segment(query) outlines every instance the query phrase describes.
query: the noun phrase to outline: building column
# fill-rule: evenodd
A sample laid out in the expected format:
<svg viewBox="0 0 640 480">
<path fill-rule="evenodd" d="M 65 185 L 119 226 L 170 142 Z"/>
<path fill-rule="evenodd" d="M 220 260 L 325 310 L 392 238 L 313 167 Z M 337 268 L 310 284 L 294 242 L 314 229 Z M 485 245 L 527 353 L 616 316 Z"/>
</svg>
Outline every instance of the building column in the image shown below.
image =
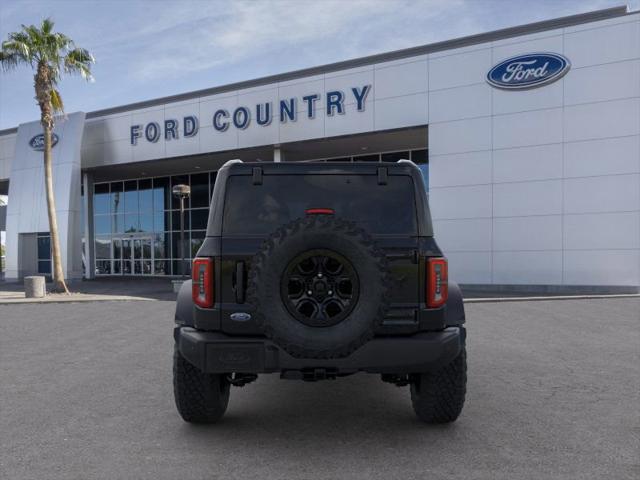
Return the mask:
<svg viewBox="0 0 640 480">
<path fill-rule="evenodd" d="M 84 193 L 83 200 L 83 221 L 84 255 L 84 261 L 85 269 L 84 278 L 92 280 L 95 276 L 95 264 L 94 241 L 93 214 L 93 175 L 85 171 L 82 176 Z"/>
<path fill-rule="evenodd" d="M 274 160 L 273 158 L 274 163 L 280 163 L 282 160 L 282 155 L 281 150 L 279 146 L 275 146 L 274 149 Z"/>
</svg>

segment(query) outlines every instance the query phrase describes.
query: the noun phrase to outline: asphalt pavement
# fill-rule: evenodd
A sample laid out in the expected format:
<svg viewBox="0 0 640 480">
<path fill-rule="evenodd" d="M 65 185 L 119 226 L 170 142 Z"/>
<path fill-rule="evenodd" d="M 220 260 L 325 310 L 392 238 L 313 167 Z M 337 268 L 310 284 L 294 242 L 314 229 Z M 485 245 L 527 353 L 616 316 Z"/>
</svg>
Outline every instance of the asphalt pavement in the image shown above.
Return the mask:
<svg viewBox="0 0 640 480">
<path fill-rule="evenodd" d="M 454 425 L 433 427 L 419 423 L 411 410 L 408 389 L 382 383 L 377 376 L 361 375 L 317 383 L 280 380 L 276 375 L 264 375 L 254 384 L 232 390 L 229 410 L 220 425 L 192 427 L 181 420 L 173 405 L 171 368 L 173 303 L 167 301 L 0 305 L 0 478 L 13 479 L 429 479 L 637 479 L 640 475 L 640 299 L 634 298 L 467 304 L 469 377 L 467 405 Z"/>
</svg>

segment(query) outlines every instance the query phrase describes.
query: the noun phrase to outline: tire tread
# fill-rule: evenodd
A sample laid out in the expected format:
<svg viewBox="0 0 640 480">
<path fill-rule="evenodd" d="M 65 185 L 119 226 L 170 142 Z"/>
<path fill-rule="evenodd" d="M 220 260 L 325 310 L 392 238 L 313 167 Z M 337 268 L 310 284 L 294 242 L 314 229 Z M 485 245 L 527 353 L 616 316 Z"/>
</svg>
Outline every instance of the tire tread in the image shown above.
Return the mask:
<svg viewBox="0 0 640 480">
<path fill-rule="evenodd" d="M 418 374 L 414 376 L 414 381 L 411 386 L 411 397 L 413 408 L 418 418 L 427 423 L 449 423 L 455 421 L 461 413 L 464 404 L 466 392 L 467 369 L 466 358 L 466 350 L 464 346 L 459 355 L 449 364 L 437 371 L 433 372 Z"/>
<path fill-rule="evenodd" d="M 176 347 L 174 351 L 173 381 L 175 401 L 179 413 L 186 422 L 193 423 L 215 423 L 223 416 L 228 406 L 229 394 L 229 384 L 225 379 L 224 375 L 208 374 L 204 373 L 185 359 Z"/>
</svg>

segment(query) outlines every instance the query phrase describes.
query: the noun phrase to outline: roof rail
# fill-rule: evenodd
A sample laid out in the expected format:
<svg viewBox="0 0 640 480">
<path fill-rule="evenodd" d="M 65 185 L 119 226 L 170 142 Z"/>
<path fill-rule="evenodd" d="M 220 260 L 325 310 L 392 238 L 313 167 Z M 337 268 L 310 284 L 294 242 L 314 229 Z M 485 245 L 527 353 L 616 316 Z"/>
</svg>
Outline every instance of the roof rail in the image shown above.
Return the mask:
<svg viewBox="0 0 640 480">
<path fill-rule="evenodd" d="M 401 159 L 396 162 L 397 163 L 407 163 L 417 167 L 417 163 L 416 165 L 413 161 L 406 159 Z"/>
</svg>

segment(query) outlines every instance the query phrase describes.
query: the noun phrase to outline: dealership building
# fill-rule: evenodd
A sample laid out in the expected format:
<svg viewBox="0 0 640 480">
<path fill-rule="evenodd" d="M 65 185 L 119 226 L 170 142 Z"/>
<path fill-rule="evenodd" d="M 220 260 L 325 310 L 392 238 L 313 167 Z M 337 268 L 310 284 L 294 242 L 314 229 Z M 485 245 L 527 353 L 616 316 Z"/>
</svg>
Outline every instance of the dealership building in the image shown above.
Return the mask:
<svg viewBox="0 0 640 480">
<path fill-rule="evenodd" d="M 180 213 L 170 188 L 178 184 L 191 185 L 185 218 L 187 256 L 193 256 L 204 238 L 211 194 L 217 171 L 229 159 L 268 162 L 374 162 L 410 159 L 422 169 L 427 186 L 436 239 L 449 258 L 450 276 L 462 284 L 538 288 L 601 288 L 610 291 L 637 292 L 640 286 L 640 13 L 616 7 L 208 89 L 88 113 L 72 112 L 56 123 L 54 142 L 54 187 L 64 270 L 68 277 L 176 275 L 179 271 Z M 51 271 L 47 211 L 44 191 L 41 126 L 35 121 L 0 132 L 0 195 L 8 195 L 7 207 L 0 207 L 0 229 L 6 232 L 6 280 Z"/>
</svg>

